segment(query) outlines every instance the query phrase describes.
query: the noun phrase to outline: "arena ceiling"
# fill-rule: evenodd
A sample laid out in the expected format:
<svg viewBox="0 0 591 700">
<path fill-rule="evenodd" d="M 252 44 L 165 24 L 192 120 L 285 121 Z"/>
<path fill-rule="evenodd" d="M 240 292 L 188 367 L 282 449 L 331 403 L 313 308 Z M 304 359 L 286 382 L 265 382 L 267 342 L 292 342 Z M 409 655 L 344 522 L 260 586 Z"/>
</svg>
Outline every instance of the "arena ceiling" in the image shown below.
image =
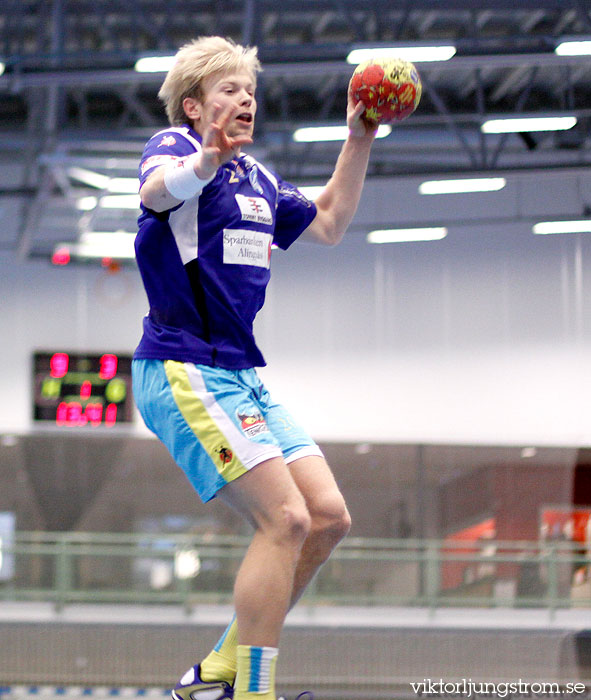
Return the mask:
<svg viewBox="0 0 591 700">
<path fill-rule="evenodd" d="M 557 56 L 553 51 L 561 39 L 591 37 L 591 2 L 587 0 L 20 0 L 0 0 L 0 58 L 7 66 L 0 80 L 0 209 L 5 225 L 0 237 L 0 245 L 24 257 L 48 254 L 57 239 L 74 239 L 81 228 L 129 227 L 135 211 L 80 211 L 77 202 L 101 189 L 80 173 L 99 173 L 105 180 L 135 176 L 139 154 L 146 139 L 166 122 L 156 94 L 164 74 L 136 73 L 135 60 L 147 54 L 171 54 L 189 38 L 217 33 L 247 44 L 257 44 L 265 69 L 260 80 L 254 154 L 268 162 L 287 179 L 312 185 L 330 176 L 339 145 L 334 143 L 295 144 L 291 135 L 297 126 L 343 123 L 348 81 L 353 69 L 345 60 L 353 47 L 400 44 L 454 43 L 458 52 L 449 62 L 417 64 L 425 88 L 418 112 L 375 145 L 369 174 L 374 177 L 586 167 L 590 162 L 591 56 Z M 545 116 L 567 114 L 577 115 L 577 126 L 566 132 L 484 135 L 479 128 L 485 119 L 519 114 Z"/>
</svg>

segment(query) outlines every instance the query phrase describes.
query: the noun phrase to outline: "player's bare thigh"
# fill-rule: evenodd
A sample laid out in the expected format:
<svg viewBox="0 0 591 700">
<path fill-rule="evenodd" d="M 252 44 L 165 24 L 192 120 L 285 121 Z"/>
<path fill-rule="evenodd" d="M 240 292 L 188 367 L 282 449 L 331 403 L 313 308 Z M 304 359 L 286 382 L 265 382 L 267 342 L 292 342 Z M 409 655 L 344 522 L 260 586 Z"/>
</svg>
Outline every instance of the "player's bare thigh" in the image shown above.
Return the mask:
<svg viewBox="0 0 591 700">
<path fill-rule="evenodd" d="M 305 528 L 309 526 L 309 518 L 305 501 L 293 477 L 290 469 L 280 456 L 262 462 L 219 490 L 218 496 L 244 516 L 255 528 L 265 530 L 280 525 L 280 521 L 287 519 L 302 523 Z"/>
<path fill-rule="evenodd" d="M 332 527 L 336 530 L 335 535 L 340 535 L 339 539 L 348 532 L 351 522 L 344 498 L 341 493 L 331 470 L 324 458 L 317 456 L 306 456 L 289 463 L 289 468 L 294 481 L 303 497 L 312 519 L 312 528 Z"/>
</svg>

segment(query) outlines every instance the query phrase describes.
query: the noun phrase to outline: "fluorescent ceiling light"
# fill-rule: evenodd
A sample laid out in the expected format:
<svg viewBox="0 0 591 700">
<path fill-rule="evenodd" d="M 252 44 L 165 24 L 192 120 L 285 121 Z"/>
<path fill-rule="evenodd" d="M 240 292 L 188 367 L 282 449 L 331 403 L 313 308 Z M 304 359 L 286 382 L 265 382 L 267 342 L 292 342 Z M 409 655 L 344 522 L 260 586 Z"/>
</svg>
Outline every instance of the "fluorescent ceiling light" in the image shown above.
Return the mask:
<svg viewBox="0 0 591 700">
<path fill-rule="evenodd" d="M 538 117 L 518 118 L 496 119 L 486 121 L 481 126 L 482 133 L 509 133 L 526 132 L 549 131 L 567 130 L 575 126 L 577 119 L 575 116 L 563 116 L 561 117 Z"/>
<path fill-rule="evenodd" d="M 106 195 L 102 197 L 90 196 L 85 196 L 78 199 L 76 203 L 76 208 L 80 211 L 93 211 L 96 207 L 110 209 L 129 209 L 134 210 L 140 208 L 140 196 L 137 194 L 119 194 L 117 195 Z"/>
<path fill-rule="evenodd" d="M 79 198 L 76 202 L 76 209 L 80 211 L 90 211 L 94 210 L 97 206 L 99 201 L 97 197 L 93 196 L 86 196 Z"/>
<path fill-rule="evenodd" d="M 106 195 L 99 199 L 99 206 L 102 208 L 117 209 L 139 209 L 140 205 L 140 196 L 137 194 L 120 194 L 116 195 Z"/>
<path fill-rule="evenodd" d="M 345 125 L 337 126 L 305 127 L 296 129 L 292 137 L 294 141 L 299 142 L 343 141 L 346 140 L 349 134 L 349 128 Z M 391 125 L 380 125 L 377 131 L 376 138 L 383 138 L 391 133 L 392 129 Z"/>
<path fill-rule="evenodd" d="M 352 50 L 349 54 L 346 59 L 349 64 L 359 64 L 365 61 L 381 57 L 394 58 L 400 58 L 412 62 L 420 62 L 443 61 L 448 60 L 454 56 L 456 52 L 456 47 L 452 45 L 447 45 L 443 46 L 410 46 L 362 48 Z"/>
<path fill-rule="evenodd" d="M 70 178 L 87 185 L 99 189 L 105 189 L 107 186 L 110 179 L 109 177 L 102 174 L 79 167 L 74 166 L 67 169 L 67 173 Z"/>
<path fill-rule="evenodd" d="M 97 172 L 74 166 L 67 169 L 67 173 L 69 177 L 88 186 L 113 193 L 124 194 L 137 194 L 139 189 L 139 182 L 137 177 L 111 177 Z"/>
<path fill-rule="evenodd" d="M 576 233 L 591 233 L 591 219 L 587 220 L 565 221 L 555 221 L 539 222 L 533 226 L 533 233 L 542 235 L 551 234 Z"/>
<path fill-rule="evenodd" d="M 377 230 L 371 231 L 367 236 L 367 242 L 378 244 L 385 243 L 442 240 L 447 234 L 447 227 L 428 227 L 426 228 L 415 228 L 399 229 Z"/>
<path fill-rule="evenodd" d="M 139 181 L 137 177 L 115 177 L 109 179 L 106 188 L 110 193 L 133 194 L 137 194 L 139 190 Z"/>
<path fill-rule="evenodd" d="M 134 67 L 137 72 L 168 72 L 175 62 L 177 56 L 171 55 L 167 56 L 149 56 L 141 58 L 137 60 Z"/>
<path fill-rule="evenodd" d="M 591 55 L 591 40 L 571 40 L 562 42 L 556 46 L 555 51 L 556 54 L 562 56 L 572 56 Z"/>
<path fill-rule="evenodd" d="M 506 184 L 506 179 L 501 177 L 496 177 L 492 178 L 478 178 L 447 180 L 438 180 L 426 181 L 420 184 L 418 189 L 420 194 L 428 195 L 441 194 L 464 193 L 497 191 L 504 188 Z"/>
<path fill-rule="evenodd" d="M 0 77 L 5 71 L 6 65 L 4 62 L 0 61 Z"/>
</svg>

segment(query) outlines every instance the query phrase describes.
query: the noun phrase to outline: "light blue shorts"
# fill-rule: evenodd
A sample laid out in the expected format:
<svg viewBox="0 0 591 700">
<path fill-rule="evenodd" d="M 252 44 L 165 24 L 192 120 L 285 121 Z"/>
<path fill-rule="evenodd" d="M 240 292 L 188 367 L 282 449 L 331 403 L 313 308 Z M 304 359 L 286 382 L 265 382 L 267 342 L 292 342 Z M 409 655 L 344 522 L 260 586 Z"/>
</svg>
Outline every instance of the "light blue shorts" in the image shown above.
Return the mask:
<svg viewBox="0 0 591 700">
<path fill-rule="evenodd" d="M 140 360 L 133 360 L 132 369 L 134 398 L 147 427 L 157 435 L 183 470 L 204 502 L 214 497 L 219 489 L 261 462 L 274 457 L 283 457 L 288 464 L 304 456 L 322 455 L 319 447 L 280 404 L 274 403 L 254 369 L 231 370 L 169 360 Z"/>
</svg>

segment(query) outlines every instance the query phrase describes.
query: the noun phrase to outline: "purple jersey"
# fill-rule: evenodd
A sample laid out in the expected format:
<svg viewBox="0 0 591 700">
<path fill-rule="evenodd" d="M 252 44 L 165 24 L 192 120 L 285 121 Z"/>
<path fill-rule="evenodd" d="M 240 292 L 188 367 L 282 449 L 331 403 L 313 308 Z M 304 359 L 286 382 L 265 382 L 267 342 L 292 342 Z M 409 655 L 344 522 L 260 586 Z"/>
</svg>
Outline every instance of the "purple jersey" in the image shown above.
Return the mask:
<svg viewBox="0 0 591 700">
<path fill-rule="evenodd" d="M 150 310 L 144 321 L 143 336 L 135 353 L 135 358 L 172 360 L 217 366 L 228 369 L 242 369 L 266 364 L 253 336 L 253 322 L 264 301 L 266 287 L 270 278 L 271 244 L 287 250 L 316 216 L 316 207 L 293 186 L 274 175 L 252 157 L 241 155 L 219 168 L 213 180 L 206 185 L 200 194 L 165 212 L 157 213 L 142 206 L 135 246 L 138 265 L 148 297 Z M 156 134 L 146 145 L 140 164 L 140 187 L 155 167 L 161 166 L 200 150 L 201 137 L 188 126 L 170 128 Z"/>
</svg>

